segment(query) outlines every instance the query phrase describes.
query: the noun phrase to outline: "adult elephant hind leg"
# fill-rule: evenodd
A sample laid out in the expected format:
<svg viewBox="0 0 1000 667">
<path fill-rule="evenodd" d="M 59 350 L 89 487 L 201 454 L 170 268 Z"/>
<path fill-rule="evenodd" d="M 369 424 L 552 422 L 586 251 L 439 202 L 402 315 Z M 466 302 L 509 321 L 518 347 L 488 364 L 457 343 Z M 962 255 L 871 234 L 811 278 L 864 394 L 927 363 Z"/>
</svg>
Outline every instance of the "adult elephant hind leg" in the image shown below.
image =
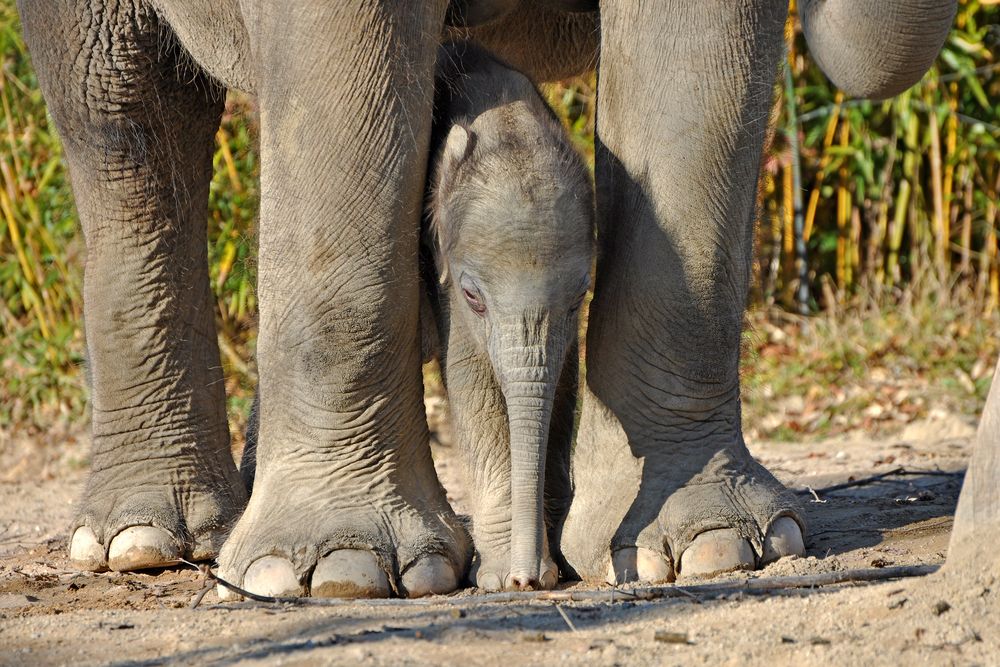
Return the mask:
<svg viewBox="0 0 1000 667">
<path fill-rule="evenodd" d="M 421 355 L 418 340 L 418 235 L 431 116 L 433 66 L 446 3 L 411 3 L 405 8 L 368 1 L 313 3 L 309 12 L 288 12 L 262 2 L 249 36 L 256 45 L 261 131 L 261 208 L 259 228 L 259 421 L 253 489 L 248 506 L 220 554 L 220 575 L 254 593 L 294 593 L 346 597 L 426 594 L 454 590 L 468 566 L 469 539 L 448 504 L 432 465 L 422 401 Z"/>
<path fill-rule="evenodd" d="M 996 546 L 1000 537 L 1000 361 L 998 363 L 977 434 L 977 440 L 962 490 L 957 509 L 950 543 L 946 571 L 965 577 L 972 577 L 977 575 L 996 576 L 1000 571 L 1000 561 L 996 554 Z"/>
<path fill-rule="evenodd" d="M 681 574 L 702 574 L 753 567 L 786 553 L 803 553 L 801 522 L 794 499 L 747 451 L 742 435 L 738 369 L 741 328 L 749 280 L 757 180 L 787 7 L 781 0 L 743 0 L 739 2 L 699 4 L 669 2 L 653 7 L 626 2 L 602 2 L 596 169 L 600 255 L 589 323 L 583 409 L 573 464 L 575 494 L 562 535 L 562 551 L 570 566 L 583 578 L 662 580 Z"/>
<path fill-rule="evenodd" d="M 221 115 L 224 92 L 183 62 L 169 32 L 142 3 L 119 2 L 100 14 L 83 9 L 81 3 L 23 2 L 19 8 L 42 88 L 65 148 L 87 250 L 84 296 L 84 315 L 91 384 L 92 430 L 91 472 L 79 503 L 70 546 L 70 559 L 82 568 L 129 570 L 173 564 L 180 557 L 203 559 L 214 557 L 231 522 L 247 499 L 230 453 L 221 368 L 214 327 L 214 303 L 209 286 L 205 221 L 215 132 Z"/>
</svg>

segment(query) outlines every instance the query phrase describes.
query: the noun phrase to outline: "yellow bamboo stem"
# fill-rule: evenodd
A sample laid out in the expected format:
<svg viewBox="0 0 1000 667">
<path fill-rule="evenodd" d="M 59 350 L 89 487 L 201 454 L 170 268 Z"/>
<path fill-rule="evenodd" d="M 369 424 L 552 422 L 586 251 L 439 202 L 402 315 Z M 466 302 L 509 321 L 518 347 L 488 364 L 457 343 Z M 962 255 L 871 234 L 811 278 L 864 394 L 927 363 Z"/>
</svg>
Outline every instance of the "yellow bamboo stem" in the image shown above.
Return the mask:
<svg viewBox="0 0 1000 667">
<path fill-rule="evenodd" d="M 787 302 L 791 304 L 792 286 L 794 279 L 795 252 L 794 247 L 795 240 L 794 235 L 793 173 L 790 163 L 782 168 L 782 179 L 783 201 L 782 213 L 783 225 L 783 261 L 784 269 L 783 274 L 784 290 L 788 297 Z"/>
<path fill-rule="evenodd" d="M 908 209 L 911 190 L 910 182 L 905 178 L 900 182 L 894 207 L 894 213 L 891 232 L 889 236 L 889 249 L 886 268 L 886 277 L 889 287 L 900 281 L 901 277 L 898 264 L 899 252 Z"/>
<path fill-rule="evenodd" d="M 945 166 L 943 188 L 943 197 L 945 236 L 950 241 L 953 216 L 952 211 L 952 206 L 954 195 L 954 177 L 956 160 L 958 119 L 957 114 L 957 97 L 958 91 L 956 82 L 952 82 L 949 86 L 949 113 L 946 124 L 945 159 Z"/>
<path fill-rule="evenodd" d="M 844 94 L 838 90 L 835 97 L 834 106 L 831 111 L 823 142 L 823 153 L 819 165 L 814 186 L 810 193 L 810 197 L 805 216 L 803 234 L 804 239 L 808 241 L 811 236 L 826 169 L 831 159 L 828 149 L 832 146 L 839 120 Z"/>
<path fill-rule="evenodd" d="M 941 149 L 940 132 L 938 127 L 936 114 L 933 107 L 933 94 L 935 86 L 928 86 L 925 96 L 925 100 L 928 104 L 928 128 L 929 140 L 931 188 L 933 207 L 934 258 L 939 277 L 946 277 L 947 246 L 949 239 L 949 233 L 944 210 L 944 193 L 941 157 Z"/>
<path fill-rule="evenodd" d="M 846 161 L 841 164 L 838 172 L 837 207 L 837 227 L 838 231 L 837 246 L 837 280 L 838 292 L 842 295 L 850 288 L 851 276 L 849 227 L 851 203 L 849 190 L 847 185 L 849 173 Z M 845 149 L 849 146 L 850 126 L 847 122 L 841 124 L 839 146 Z"/>
<path fill-rule="evenodd" d="M 857 280 L 856 276 L 860 276 L 861 254 L 861 219 L 860 210 L 852 204 L 850 218 L 850 231 L 849 244 L 850 252 L 848 256 L 850 268 L 849 279 L 852 284 Z"/>
<path fill-rule="evenodd" d="M 985 251 L 989 277 L 989 295 L 986 306 L 986 315 L 990 316 L 1000 303 L 1000 269 L 997 262 L 998 253 L 997 236 L 997 205 L 994 197 L 987 197 Z M 994 191 L 1000 191 L 1000 176 L 994 181 Z"/>
<path fill-rule="evenodd" d="M 872 243 L 875 248 L 881 248 L 888 231 L 888 225 L 889 203 L 884 197 L 879 205 L 877 235 L 873 238 Z M 884 284 L 885 278 L 885 265 L 878 253 L 873 251 L 872 256 L 876 263 L 876 283 L 880 285 Z"/>
<path fill-rule="evenodd" d="M 20 160 L 18 152 L 13 120 L 9 101 L 6 92 L 5 77 L 0 74 L 0 99 L 2 103 L 5 119 L 10 153 L 12 157 L 15 173 L 20 174 L 24 173 Z M 12 193 L 11 198 L 15 197 Z M 17 184 L 11 184 L 12 186 Z"/>
<path fill-rule="evenodd" d="M 971 276 L 972 215 L 974 200 L 974 189 L 972 176 L 968 164 L 962 163 L 960 174 L 960 180 L 964 187 L 962 222 L 960 236 L 960 256 L 959 271 L 962 276 Z"/>
<path fill-rule="evenodd" d="M 229 136 L 221 126 L 217 133 L 216 139 L 224 161 L 227 173 L 231 186 L 235 192 L 239 193 L 243 190 L 236 165 L 231 151 L 229 147 Z"/>
<path fill-rule="evenodd" d="M 0 209 L 6 222 L 7 230 L 22 270 L 24 281 L 22 288 L 23 297 L 35 312 L 43 338 L 48 341 L 51 336 L 51 330 L 47 321 L 44 304 L 38 293 L 34 288 L 36 278 L 24 249 L 23 241 L 15 219 L 11 202 L 5 190 L 0 187 Z"/>
</svg>

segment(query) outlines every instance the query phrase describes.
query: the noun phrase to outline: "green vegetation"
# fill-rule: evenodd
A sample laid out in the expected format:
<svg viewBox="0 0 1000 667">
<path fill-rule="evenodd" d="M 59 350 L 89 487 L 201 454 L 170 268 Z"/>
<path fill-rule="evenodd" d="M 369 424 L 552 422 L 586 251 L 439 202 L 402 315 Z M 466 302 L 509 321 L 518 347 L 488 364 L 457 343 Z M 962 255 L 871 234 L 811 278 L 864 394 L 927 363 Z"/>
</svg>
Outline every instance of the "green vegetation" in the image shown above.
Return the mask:
<svg viewBox="0 0 1000 667">
<path fill-rule="evenodd" d="M 775 403 L 799 396 L 816 417 L 786 420 L 762 431 L 779 436 L 844 428 L 898 413 L 915 414 L 927 408 L 928 392 L 953 408 L 974 414 L 985 396 L 1000 331 L 1000 261 L 997 242 L 1000 153 L 1000 5 L 995 0 L 961 1 L 956 25 L 937 63 L 920 84 L 894 100 L 881 103 L 845 99 L 812 64 L 793 16 L 788 25 L 796 127 L 788 132 L 788 92 L 780 79 L 776 85 L 775 137 L 762 167 L 762 212 L 758 233 L 758 264 L 744 373 L 749 423 L 765 423 Z M 12 0 L 0 0 L 0 425 L 16 423 L 35 428 L 79 420 L 85 406 L 81 309 L 83 249 L 60 146 L 48 118 L 20 33 Z M 218 300 L 218 324 L 232 412 L 238 428 L 254 381 L 252 359 L 256 310 L 254 226 L 258 197 L 255 115 L 251 101 L 232 95 L 219 133 L 208 219 L 212 283 Z M 583 153 L 593 158 L 594 75 L 545 88 Z M 799 152 L 804 242 L 807 248 L 808 318 L 788 314 L 798 311 L 793 194 L 795 145 Z M 886 384 L 909 387 L 907 397 L 879 412 Z"/>
</svg>

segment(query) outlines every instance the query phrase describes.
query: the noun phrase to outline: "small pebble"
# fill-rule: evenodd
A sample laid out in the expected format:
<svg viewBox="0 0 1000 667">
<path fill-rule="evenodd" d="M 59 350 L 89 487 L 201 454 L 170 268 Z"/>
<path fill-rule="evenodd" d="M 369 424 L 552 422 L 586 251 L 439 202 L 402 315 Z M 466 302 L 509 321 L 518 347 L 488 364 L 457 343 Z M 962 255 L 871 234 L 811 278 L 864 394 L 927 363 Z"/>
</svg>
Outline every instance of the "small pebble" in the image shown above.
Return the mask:
<svg viewBox="0 0 1000 667">
<path fill-rule="evenodd" d="M 946 612 L 951 608 L 950 604 L 945 601 L 941 600 L 934 604 L 932 610 L 937 617 Z"/>
<path fill-rule="evenodd" d="M 663 631 L 661 629 L 654 632 L 653 637 L 654 641 L 665 643 L 680 644 L 690 644 L 687 633 Z"/>
</svg>

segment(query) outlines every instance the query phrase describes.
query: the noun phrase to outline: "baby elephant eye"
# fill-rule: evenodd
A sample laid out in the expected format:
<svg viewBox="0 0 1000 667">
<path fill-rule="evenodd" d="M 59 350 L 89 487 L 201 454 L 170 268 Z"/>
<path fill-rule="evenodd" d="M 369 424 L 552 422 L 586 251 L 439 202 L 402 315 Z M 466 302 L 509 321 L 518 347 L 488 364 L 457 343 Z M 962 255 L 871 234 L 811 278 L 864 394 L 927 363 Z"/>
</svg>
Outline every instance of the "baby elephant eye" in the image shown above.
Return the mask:
<svg viewBox="0 0 1000 667">
<path fill-rule="evenodd" d="M 486 312 L 486 306 L 479 295 L 468 289 L 463 289 L 463 294 L 472 310 L 477 314 L 481 316 Z"/>
</svg>

